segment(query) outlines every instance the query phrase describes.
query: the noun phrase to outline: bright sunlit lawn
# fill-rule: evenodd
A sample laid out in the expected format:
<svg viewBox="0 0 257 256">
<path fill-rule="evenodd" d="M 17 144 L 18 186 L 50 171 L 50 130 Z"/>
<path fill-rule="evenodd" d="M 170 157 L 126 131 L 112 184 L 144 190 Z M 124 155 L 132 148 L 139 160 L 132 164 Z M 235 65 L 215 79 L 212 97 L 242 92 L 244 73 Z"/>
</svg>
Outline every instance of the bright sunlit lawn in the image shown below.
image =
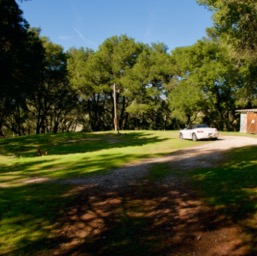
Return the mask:
<svg viewBox="0 0 257 256">
<path fill-rule="evenodd" d="M 183 141 L 178 139 L 178 132 L 161 132 L 142 131 L 138 132 L 123 132 L 119 135 L 111 132 L 93 133 L 69 133 L 53 135 L 44 135 L 20 137 L 11 139 L 5 139 L 0 141 L 0 149 L 1 173 L 0 182 L 6 186 L 17 185 L 17 183 L 23 183 L 31 178 L 66 179 L 64 178 L 81 177 L 90 174 L 99 174 L 99 172 L 106 171 L 122 166 L 127 163 L 139 161 L 144 158 L 155 157 L 161 156 L 184 147 L 195 145 L 192 141 Z M 43 152 L 47 152 L 47 154 L 40 157 L 36 156 L 38 147 Z"/>
<path fill-rule="evenodd" d="M 100 175 L 113 169 L 121 167 L 128 163 L 135 163 L 151 157 L 164 156 L 183 148 L 210 142 L 196 142 L 178 139 L 178 131 L 123 131 L 120 135 L 110 132 L 86 133 L 73 133 L 27 136 L 0 140 L 0 255 L 34 255 L 38 251 L 47 253 L 49 248 L 53 248 L 53 243 L 60 224 L 58 221 L 65 212 L 65 207 L 73 198 L 72 185 L 63 185 L 59 182 L 32 182 L 36 180 L 48 181 L 84 177 L 91 175 Z M 220 168 L 208 170 L 198 170 L 190 174 L 191 178 L 205 200 L 229 213 L 234 218 L 234 213 L 242 212 L 240 216 L 245 220 L 247 211 L 251 216 L 250 220 L 256 225 L 254 231 L 257 227 L 257 223 L 252 220 L 256 217 L 257 171 L 256 146 L 232 151 L 228 157 L 229 161 Z M 37 156 L 38 147 L 47 155 Z M 160 172 L 167 173 L 162 170 L 166 168 L 163 164 L 159 166 Z M 226 210 L 225 205 L 233 206 Z M 162 175 L 156 174 L 156 180 Z M 159 172 L 156 168 L 154 173 Z"/>
<path fill-rule="evenodd" d="M 0 140 L 0 250 L 0 254 L 17 255 L 24 253 L 31 255 L 36 251 L 47 250 L 49 237 L 55 237 L 54 230 L 58 228 L 58 218 L 62 215 L 66 205 L 72 199 L 72 195 L 68 193 L 71 187 L 57 182 L 47 183 L 33 183 L 34 180 L 49 180 L 75 178 L 98 174 L 120 167 L 127 163 L 141 161 L 145 158 L 162 156 L 182 148 L 194 145 L 192 141 L 182 141 L 178 139 L 178 132 L 174 131 L 153 132 L 148 130 L 138 132 L 123 132 L 119 135 L 112 132 L 86 133 L 72 133 L 30 136 L 5 139 Z M 41 156 L 37 155 L 37 148 L 48 154 Z"/>
</svg>

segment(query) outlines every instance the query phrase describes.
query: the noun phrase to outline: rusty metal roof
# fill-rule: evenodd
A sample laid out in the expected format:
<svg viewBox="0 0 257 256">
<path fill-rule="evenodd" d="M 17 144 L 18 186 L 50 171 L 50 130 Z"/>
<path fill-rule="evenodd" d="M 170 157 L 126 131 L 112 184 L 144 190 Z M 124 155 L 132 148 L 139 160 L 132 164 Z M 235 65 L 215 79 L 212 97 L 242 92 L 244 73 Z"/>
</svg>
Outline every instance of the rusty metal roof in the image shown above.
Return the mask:
<svg viewBox="0 0 257 256">
<path fill-rule="evenodd" d="M 252 112 L 257 113 L 257 108 L 252 108 L 254 109 L 242 109 L 236 110 L 236 112 L 245 113 Z"/>
</svg>

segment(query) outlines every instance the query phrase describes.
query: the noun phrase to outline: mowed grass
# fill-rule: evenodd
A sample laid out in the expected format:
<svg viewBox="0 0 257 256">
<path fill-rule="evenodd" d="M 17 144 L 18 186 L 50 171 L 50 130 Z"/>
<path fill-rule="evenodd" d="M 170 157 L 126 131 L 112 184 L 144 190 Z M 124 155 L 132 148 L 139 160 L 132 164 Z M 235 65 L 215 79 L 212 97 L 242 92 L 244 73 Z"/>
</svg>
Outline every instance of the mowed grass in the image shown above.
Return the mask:
<svg viewBox="0 0 257 256">
<path fill-rule="evenodd" d="M 208 142 L 195 142 L 178 139 L 178 131 L 122 131 L 120 135 L 110 132 L 86 133 L 73 133 L 27 136 L 0 140 L 0 255 L 49 255 L 52 249 L 58 246 L 58 232 L 61 228 L 60 219 L 66 214 L 66 208 L 74 199 L 74 186 L 61 184 L 58 180 L 83 177 L 90 175 L 100 175 L 113 169 L 121 167 L 128 163 L 139 163 L 150 157 L 158 157 L 168 155 L 178 150 Z M 200 196 L 222 216 L 240 224 L 246 233 L 252 247 L 256 245 L 253 241 L 257 241 L 257 177 L 256 173 L 257 169 L 256 147 L 246 147 L 227 152 L 226 161 L 215 168 L 194 170 L 188 174 Z M 163 162 L 162 164 L 156 164 L 150 174 L 152 179 L 160 179 L 169 174 L 168 166 Z M 37 148 L 48 154 L 41 156 L 37 156 Z M 130 229 L 130 225 L 126 225 L 126 229 Z M 130 230 L 124 232 L 130 234 Z"/>
<path fill-rule="evenodd" d="M 188 173 L 192 183 L 201 198 L 216 212 L 217 218 L 216 222 L 234 224 L 240 227 L 241 231 L 244 236 L 244 243 L 249 246 L 250 255 L 257 255 L 257 159 L 256 154 L 257 150 L 257 146 L 249 146 L 231 150 L 225 153 L 225 162 L 215 168 L 192 170 L 194 171 Z M 256 134 L 253 138 L 256 139 Z"/>
<path fill-rule="evenodd" d="M 123 166 L 127 163 L 136 162 L 140 161 L 145 158 L 163 156 L 171 153 L 181 148 L 196 145 L 191 141 L 186 141 L 178 140 L 178 131 L 164 132 L 139 131 L 141 132 L 124 132 L 121 134 L 110 133 L 104 132 L 100 133 L 71 133 L 52 135 L 46 135 L 30 136 L 0 140 L 0 165 L 1 171 L 0 184 L 11 186 L 20 183 L 25 182 L 33 178 L 62 179 L 83 177 L 89 174 L 96 174 Z M 39 147 L 42 152 L 48 152 L 41 157 L 37 156 L 37 151 Z"/>
<path fill-rule="evenodd" d="M 62 217 L 66 206 L 73 199 L 72 186 L 64 185 L 54 181 L 62 179 L 85 177 L 89 175 L 99 175 L 110 170 L 121 167 L 128 163 L 143 161 L 145 158 L 163 156 L 185 147 L 196 145 L 194 142 L 178 140 L 178 131 L 139 131 L 137 132 L 123 132 L 119 135 L 112 132 L 51 134 L 47 135 L 27 136 L 0 140 L 0 255 L 34 255 L 38 252 L 46 253 L 58 243 L 54 241 L 59 225 L 58 219 Z M 38 148 L 48 153 L 42 156 L 37 155 Z"/>
</svg>

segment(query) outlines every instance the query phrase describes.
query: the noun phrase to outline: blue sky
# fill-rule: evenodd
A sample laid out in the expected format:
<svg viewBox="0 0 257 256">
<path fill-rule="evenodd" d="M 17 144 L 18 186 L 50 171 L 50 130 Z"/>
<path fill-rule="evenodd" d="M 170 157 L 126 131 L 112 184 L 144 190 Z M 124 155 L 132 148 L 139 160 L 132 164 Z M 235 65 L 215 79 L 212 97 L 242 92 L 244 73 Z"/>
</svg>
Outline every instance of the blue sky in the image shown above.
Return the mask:
<svg viewBox="0 0 257 256">
<path fill-rule="evenodd" d="M 67 50 L 72 47 L 86 47 L 95 50 L 108 38 L 112 36 L 119 36 L 125 34 L 130 37 L 134 38 L 136 42 L 142 42 L 148 44 L 162 42 L 166 44 L 170 51 L 177 47 L 191 45 L 206 35 L 205 29 L 212 26 L 212 22 L 211 17 L 212 13 L 202 6 L 198 5 L 195 0 L 38 0 L 24 1 L 16 0 L 23 12 L 23 16 L 29 23 L 33 27 L 41 27 L 41 35 L 49 37 L 52 42 L 61 45 Z"/>
</svg>

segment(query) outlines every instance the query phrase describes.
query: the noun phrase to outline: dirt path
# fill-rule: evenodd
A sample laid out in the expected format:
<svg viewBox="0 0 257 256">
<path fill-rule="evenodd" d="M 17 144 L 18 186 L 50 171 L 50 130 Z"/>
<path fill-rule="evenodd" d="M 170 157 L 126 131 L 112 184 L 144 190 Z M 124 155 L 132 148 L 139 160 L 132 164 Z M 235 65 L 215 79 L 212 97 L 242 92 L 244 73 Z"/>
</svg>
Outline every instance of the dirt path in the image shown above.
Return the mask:
<svg viewBox="0 0 257 256">
<path fill-rule="evenodd" d="M 140 179 L 146 175 L 151 165 L 158 163 L 168 162 L 170 166 L 182 170 L 180 171 L 191 170 L 197 168 L 206 167 L 210 167 L 214 166 L 223 159 L 223 152 L 228 150 L 234 148 L 242 147 L 252 145 L 257 145 L 257 138 L 234 136 L 221 136 L 218 141 L 213 141 L 203 145 L 197 146 L 197 141 L 195 147 L 190 148 L 181 150 L 177 152 L 173 153 L 169 156 L 158 158 L 147 159 L 140 163 L 134 164 L 129 164 L 124 167 L 119 169 L 113 170 L 105 174 L 98 175 L 87 178 L 70 179 L 59 181 L 64 184 L 85 185 L 90 185 L 104 187 L 123 187 L 127 185 L 131 182 L 135 182 L 136 180 Z"/>
<path fill-rule="evenodd" d="M 77 195 L 76 199 L 66 211 L 66 215 L 59 231 L 58 248 L 53 251 L 53 255 L 84 255 L 88 256 L 97 255 L 113 255 L 180 256 L 219 256 L 223 255 L 232 256 L 249 256 L 248 248 L 243 242 L 245 238 L 241 228 L 221 214 L 206 206 L 197 196 L 191 188 L 187 180 L 178 179 L 172 175 L 158 183 L 146 179 L 145 177 L 151 165 L 155 163 L 167 162 L 171 169 L 185 171 L 200 167 L 214 166 L 223 159 L 223 151 L 233 148 L 251 145 L 257 145 L 257 138 L 223 136 L 218 140 L 206 144 L 183 150 L 166 157 L 155 159 L 150 159 L 140 164 L 127 166 L 104 175 L 91 177 L 87 179 L 74 179 L 61 182 L 76 185 L 73 192 Z"/>
</svg>

